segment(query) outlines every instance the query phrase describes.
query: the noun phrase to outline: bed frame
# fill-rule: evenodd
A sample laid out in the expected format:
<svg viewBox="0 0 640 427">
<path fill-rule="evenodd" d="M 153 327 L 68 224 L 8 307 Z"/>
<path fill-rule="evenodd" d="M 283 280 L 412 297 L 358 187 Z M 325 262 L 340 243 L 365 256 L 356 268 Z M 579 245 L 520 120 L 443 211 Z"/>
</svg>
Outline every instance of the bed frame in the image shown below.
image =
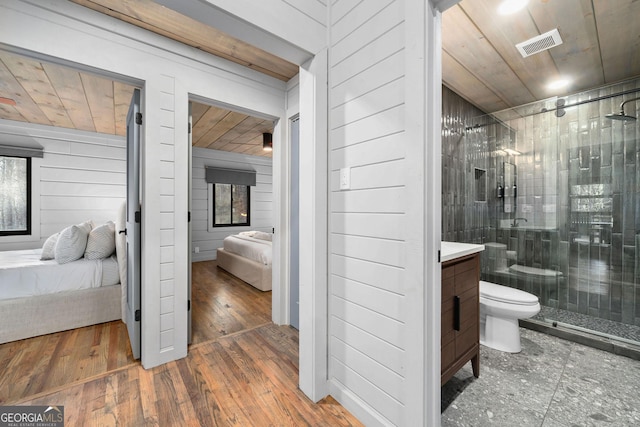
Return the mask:
<svg viewBox="0 0 640 427">
<path fill-rule="evenodd" d="M 118 209 L 116 220 L 116 251 L 119 270 L 120 284 L 29 297 L 0 300 L 0 344 L 8 342 L 122 319 L 126 324 L 126 301 L 127 295 L 126 272 L 126 235 L 117 231 L 126 229 L 126 201 L 122 201 Z"/>
<path fill-rule="evenodd" d="M 117 285 L 63 292 L 26 298 L 17 298 L 5 300 L 0 300 L 0 344 L 8 342 L 61 331 L 122 319 L 121 304 L 121 284 Z"/>
<path fill-rule="evenodd" d="M 270 291 L 272 288 L 272 267 L 227 251 L 222 248 L 217 248 L 217 265 L 221 268 L 251 285 L 262 291 Z"/>
</svg>

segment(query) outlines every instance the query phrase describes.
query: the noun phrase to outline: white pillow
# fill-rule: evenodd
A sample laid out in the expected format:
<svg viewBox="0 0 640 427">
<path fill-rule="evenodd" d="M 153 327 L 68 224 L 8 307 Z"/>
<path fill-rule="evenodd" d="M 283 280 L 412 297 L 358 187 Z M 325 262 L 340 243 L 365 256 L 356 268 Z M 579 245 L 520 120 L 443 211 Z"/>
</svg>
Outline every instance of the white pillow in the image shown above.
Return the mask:
<svg viewBox="0 0 640 427">
<path fill-rule="evenodd" d="M 84 254 L 86 248 L 88 235 L 86 228 L 81 225 L 73 225 L 61 231 L 55 246 L 55 258 L 58 264 L 63 264 L 80 259 Z"/>
<path fill-rule="evenodd" d="M 84 254 L 84 258 L 92 260 L 106 258 L 113 254 L 116 248 L 115 239 L 115 226 L 114 222 L 110 221 L 105 224 L 99 226 L 91 230 L 88 237 L 86 248 Z"/>
<path fill-rule="evenodd" d="M 94 224 L 92 220 L 89 220 L 82 223 L 76 225 L 85 230 L 87 234 L 88 235 L 94 227 Z"/>
<path fill-rule="evenodd" d="M 59 232 L 50 236 L 45 242 L 43 246 L 41 256 L 41 260 L 50 260 L 55 258 L 55 247 L 60 233 Z"/>
<path fill-rule="evenodd" d="M 254 231 L 254 233 L 252 237 L 256 239 L 264 240 L 268 241 L 272 241 L 272 235 L 273 234 L 260 231 Z"/>
</svg>

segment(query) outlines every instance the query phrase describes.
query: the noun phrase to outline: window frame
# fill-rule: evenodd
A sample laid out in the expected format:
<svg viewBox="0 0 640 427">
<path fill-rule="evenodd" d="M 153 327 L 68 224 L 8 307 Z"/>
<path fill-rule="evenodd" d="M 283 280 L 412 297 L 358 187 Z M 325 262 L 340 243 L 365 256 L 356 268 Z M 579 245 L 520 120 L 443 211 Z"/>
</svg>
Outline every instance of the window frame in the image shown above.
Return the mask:
<svg viewBox="0 0 640 427">
<path fill-rule="evenodd" d="M 0 237 L 23 236 L 31 236 L 33 232 L 33 188 L 32 158 L 27 156 L 0 156 L 4 158 L 9 158 L 26 159 L 26 184 L 27 188 L 26 203 L 26 207 L 27 225 L 26 230 L 4 230 L 0 229 Z"/>
<path fill-rule="evenodd" d="M 209 215 L 209 229 L 216 229 L 230 227 L 251 227 L 251 186 L 242 184 L 214 183 L 208 183 L 209 189 L 209 201 L 208 205 Z M 235 223 L 215 224 L 215 218 L 216 206 L 215 208 L 216 195 L 215 188 L 216 184 L 223 185 L 227 185 L 231 186 L 230 197 L 231 197 L 230 206 L 233 206 L 233 187 L 236 186 L 246 187 L 247 191 L 247 220 L 245 223 L 241 223 L 233 224 Z M 233 213 L 231 216 L 231 220 L 233 220 Z"/>
</svg>

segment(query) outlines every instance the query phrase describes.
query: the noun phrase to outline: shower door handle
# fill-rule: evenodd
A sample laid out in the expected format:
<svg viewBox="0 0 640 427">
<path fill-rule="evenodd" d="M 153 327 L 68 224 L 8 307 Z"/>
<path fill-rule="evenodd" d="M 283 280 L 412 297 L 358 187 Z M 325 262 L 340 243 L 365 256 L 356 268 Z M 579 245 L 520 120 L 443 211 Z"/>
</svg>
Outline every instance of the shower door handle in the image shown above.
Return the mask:
<svg viewBox="0 0 640 427">
<path fill-rule="evenodd" d="M 460 297 L 455 295 L 454 300 L 454 330 L 459 331 L 460 331 Z"/>
</svg>

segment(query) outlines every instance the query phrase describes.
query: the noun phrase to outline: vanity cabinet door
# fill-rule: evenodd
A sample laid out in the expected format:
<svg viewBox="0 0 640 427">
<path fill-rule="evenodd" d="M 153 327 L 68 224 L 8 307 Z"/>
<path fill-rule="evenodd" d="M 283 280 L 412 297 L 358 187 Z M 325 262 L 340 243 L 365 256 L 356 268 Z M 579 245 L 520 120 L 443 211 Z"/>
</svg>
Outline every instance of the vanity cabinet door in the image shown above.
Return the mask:
<svg viewBox="0 0 640 427">
<path fill-rule="evenodd" d="M 441 379 L 442 385 L 471 359 L 473 363 L 474 375 L 479 373 L 479 255 L 474 255 L 446 262 L 442 267 L 442 296 L 441 319 Z"/>
<path fill-rule="evenodd" d="M 456 356 L 455 339 L 454 316 L 455 276 L 455 267 L 445 267 L 442 271 L 442 298 L 441 321 L 441 369 L 443 370 L 448 367 L 454 362 Z"/>
</svg>

